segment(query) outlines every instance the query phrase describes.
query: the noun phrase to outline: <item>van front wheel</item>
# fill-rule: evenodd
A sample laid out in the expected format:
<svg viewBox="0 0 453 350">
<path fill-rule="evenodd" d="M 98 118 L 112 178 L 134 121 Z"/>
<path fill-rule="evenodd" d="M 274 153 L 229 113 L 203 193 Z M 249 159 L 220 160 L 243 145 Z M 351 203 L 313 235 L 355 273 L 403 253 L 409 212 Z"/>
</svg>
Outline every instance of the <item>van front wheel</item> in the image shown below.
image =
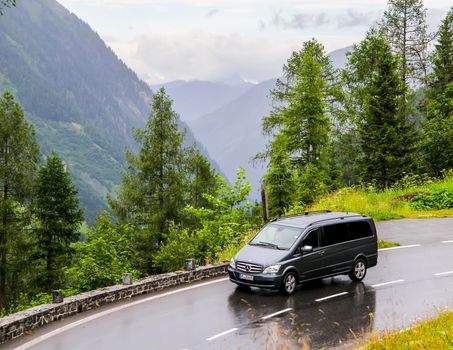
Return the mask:
<svg viewBox="0 0 453 350">
<path fill-rule="evenodd" d="M 287 294 L 285 295 L 290 295 L 294 293 L 297 285 L 297 278 L 295 273 L 291 271 L 287 273 L 286 273 L 282 281 L 281 289 L 282 293 Z"/>
<path fill-rule="evenodd" d="M 354 264 L 349 274 L 350 279 L 354 281 L 359 281 L 363 280 L 366 274 L 367 270 L 366 262 L 362 259 L 357 259 L 354 263 Z"/>
</svg>

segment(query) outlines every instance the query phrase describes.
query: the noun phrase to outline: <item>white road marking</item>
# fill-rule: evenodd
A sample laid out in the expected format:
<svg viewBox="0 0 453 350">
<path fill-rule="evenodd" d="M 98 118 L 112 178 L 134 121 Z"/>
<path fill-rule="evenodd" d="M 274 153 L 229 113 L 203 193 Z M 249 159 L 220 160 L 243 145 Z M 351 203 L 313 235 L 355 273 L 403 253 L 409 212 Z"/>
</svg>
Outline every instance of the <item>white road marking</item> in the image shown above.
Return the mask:
<svg viewBox="0 0 453 350">
<path fill-rule="evenodd" d="M 446 271 L 448 272 L 435 273 L 435 276 L 440 276 L 449 274 L 453 274 L 453 271 Z"/>
<path fill-rule="evenodd" d="M 412 244 L 414 245 L 398 246 L 394 247 L 384 248 L 379 249 L 379 251 L 391 250 L 407 248 L 418 247 L 422 245 L 418 244 Z"/>
<path fill-rule="evenodd" d="M 374 288 L 378 287 L 388 285 L 404 282 L 404 280 L 394 280 L 396 281 L 391 281 L 378 284 L 377 284 L 370 286 Z"/>
<path fill-rule="evenodd" d="M 211 337 L 206 339 L 208 341 L 210 341 L 223 336 L 230 333 L 234 332 L 238 330 L 238 328 L 232 328 L 228 330 L 221 333 L 215 335 Z"/>
<path fill-rule="evenodd" d="M 268 315 L 261 318 L 263 320 L 265 320 L 273 317 L 287 312 L 292 310 L 292 308 L 289 308 L 282 310 Z"/>
<path fill-rule="evenodd" d="M 337 294 L 336 294 L 321 298 L 314 300 L 317 302 L 323 301 L 326 300 L 337 297 L 338 296 L 340 296 L 345 295 L 350 293 L 346 292 L 342 292 Z"/>
<path fill-rule="evenodd" d="M 108 315 L 121 310 L 144 303 L 153 300 L 162 298 L 168 296 L 186 291 L 197 288 L 229 280 L 229 278 L 223 278 L 216 280 L 207 282 L 179 289 L 168 292 L 153 296 L 140 300 L 113 308 L 90 316 L 57 329 L 51 332 L 45 334 L 30 341 L 14 349 L 17 350 L 24 350 L 36 345 L 52 337 L 74 328 L 83 324 Z"/>
<path fill-rule="evenodd" d="M 446 243 L 453 243 L 453 240 L 449 240 L 445 241 L 443 241 L 441 242 L 445 244 Z"/>
</svg>

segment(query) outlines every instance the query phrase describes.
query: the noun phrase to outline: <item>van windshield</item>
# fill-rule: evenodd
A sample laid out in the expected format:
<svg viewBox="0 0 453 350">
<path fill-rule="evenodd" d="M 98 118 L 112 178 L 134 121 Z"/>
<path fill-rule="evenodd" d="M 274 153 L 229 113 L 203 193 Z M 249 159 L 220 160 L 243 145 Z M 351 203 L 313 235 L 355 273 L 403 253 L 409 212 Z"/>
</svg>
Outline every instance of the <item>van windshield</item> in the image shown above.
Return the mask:
<svg viewBox="0 0 453 350">
<path fill-rule="evenodd" d="M 300 235 L 304 229 L 274 224 L 268 224 L 250 241 L 250 245 L 259 245 L 268 247 L 276 249 L 288 250 L 294 243 Z"/>
</svg>

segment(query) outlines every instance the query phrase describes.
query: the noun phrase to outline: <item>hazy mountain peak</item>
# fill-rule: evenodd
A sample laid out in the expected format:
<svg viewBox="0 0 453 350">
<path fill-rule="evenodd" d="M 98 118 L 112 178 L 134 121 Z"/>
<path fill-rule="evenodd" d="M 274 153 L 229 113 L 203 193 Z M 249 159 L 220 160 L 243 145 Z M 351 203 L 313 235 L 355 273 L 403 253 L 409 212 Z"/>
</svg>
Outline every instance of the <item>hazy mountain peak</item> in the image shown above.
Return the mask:
<svg viewBox="0 0 453 350">
<path fill-rule="evenodd" d="M 168 94 L 174 101 L 174 109 L 180 116 L 182 120 L 187 122 L 192 121 L 225 105 L 234 100 L 246 92 L 253 85 L 246 83 L 232 86 L 222 82 L 213 82 L 200 80 L 184 81 L 179 80 L 159 85 L 153 85 L 152 88 L 156 89 L 163 85 Z"/>
<path fill-rule="evenodd" d="M 345 67 L 347 62 L 347 53 L 351 51 L 353 47 L 350 46 L 339 49 L 333 51 L 328 54 L 332 62 L 333 67 L 337 69 L 340 69 Z"/>
</svg>

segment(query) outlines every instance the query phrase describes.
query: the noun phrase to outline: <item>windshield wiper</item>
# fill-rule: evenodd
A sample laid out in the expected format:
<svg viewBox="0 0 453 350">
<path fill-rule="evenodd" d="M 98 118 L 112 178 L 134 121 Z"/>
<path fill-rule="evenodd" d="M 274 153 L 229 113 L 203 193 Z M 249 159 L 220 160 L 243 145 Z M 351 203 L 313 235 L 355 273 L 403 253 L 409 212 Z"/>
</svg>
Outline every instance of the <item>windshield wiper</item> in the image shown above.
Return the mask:
<svg viewBox="0 0 453 350">
<path fill-rule="evenodd" d="M 260 241 L 261 242 L 254 243 L 252 244 L 257 245 L 266 246 L 274 248 L 281 250 L 285 250 L 284 249 L 273 243 L 268 242 L 264 242 Z"/>
</svg>

